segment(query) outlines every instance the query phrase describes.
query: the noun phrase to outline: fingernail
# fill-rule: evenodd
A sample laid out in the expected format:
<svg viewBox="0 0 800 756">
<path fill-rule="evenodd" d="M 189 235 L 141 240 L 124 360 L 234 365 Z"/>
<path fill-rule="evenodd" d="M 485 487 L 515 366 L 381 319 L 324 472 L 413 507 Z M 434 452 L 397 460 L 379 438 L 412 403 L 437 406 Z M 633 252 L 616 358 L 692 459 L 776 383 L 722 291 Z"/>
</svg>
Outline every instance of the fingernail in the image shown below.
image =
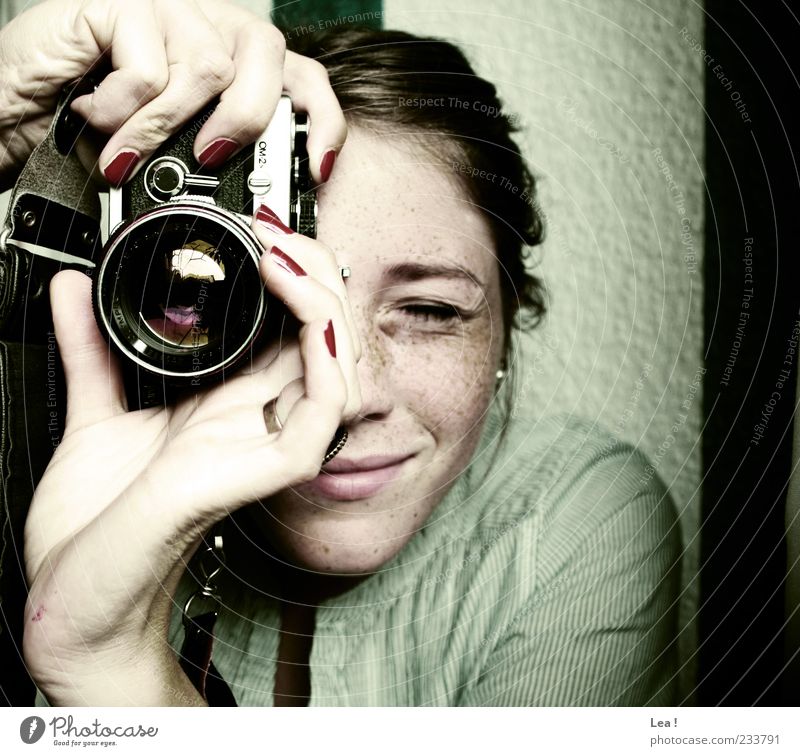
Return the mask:
<svg viewBox="0 0 800 756">
<path fill-rule="evenodd" d="M 218 138 L 209 144 L 200 154 L 197 161 L 206 168 L 216 168 L 222 165 L 239 147 L 238 143 L 234 140 L 226 138 Z"/>
<path fill-rule="evenodd" d="M 305 270 L 288 255 L 277 247 L 273 246 L 270 251 L 270 255 L 275 263 L 285 270 L 292 273 L 297 276 L 306 276 L 307 274 Z"/>
<path fill-rule="evenodd" d="M 113 158 L 103 171 L 103 175 L 110 184 L 116 187 L 120 186 L 129 178 L 141 158 L 138 152 L 130 150 L 122 150 Z"/>
<path fill-rule="evenodd" d="M 336 347 L 334 327 L 332 321 L 329 320 L 324 333 L 327 347 L 331 357 L 336 358 Z"/>
<path fill-rule="evenodd" d="M 328 181 L 333 168 L 336 157 L 336 151 L 330 148 L 324 155 L 320 167 L 321 179 L 323 183 Z"/>
<path fill-rule="evenodd" d="M 256 214 L 256 220 L 261 224 L 270 229 L 279 233 L 292 234 L 295 230 L 284 224 L 274 211 L 273 211 L 266 205 L 262 204 L 259 208 Z"/>
</svg>

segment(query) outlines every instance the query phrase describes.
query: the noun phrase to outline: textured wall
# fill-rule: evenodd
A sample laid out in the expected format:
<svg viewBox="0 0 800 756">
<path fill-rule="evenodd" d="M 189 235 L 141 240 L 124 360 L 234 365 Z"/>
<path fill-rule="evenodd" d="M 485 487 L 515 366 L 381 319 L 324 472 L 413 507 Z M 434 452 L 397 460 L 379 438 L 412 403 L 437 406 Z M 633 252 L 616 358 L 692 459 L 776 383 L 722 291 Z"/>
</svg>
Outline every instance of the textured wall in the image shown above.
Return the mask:
<svg viewBox="0 0 800 756">
<path fill-rule="evenodd" d="M 690 0 L 577 0 L 502 0 L 488 4 L 474 0 L 444 0 L 433 5 L 426 0 L 385 0 L 385 26 L 436 35 L 460 43 L 483 75 L 496 82 L 506 107 L 520 116 L 523 146 L 540 181 L 540 203 L 548 217 L 549 235 L 539 257 L 552 302 L 547 325 L 526 341 L 520 363 L 520 411 L 536 415 L 568 409 L 601 422 L 620 437 L 644 449 L 670 489 L 680 511 L 686 552 L 682 606 L 682 689 L 688 703 L 693 685 L 699 500 L 702 354 L 703 124 L 703 59 L 691 50 L 689 36 L 702 40 L 702 8 Z"/>
</svg>

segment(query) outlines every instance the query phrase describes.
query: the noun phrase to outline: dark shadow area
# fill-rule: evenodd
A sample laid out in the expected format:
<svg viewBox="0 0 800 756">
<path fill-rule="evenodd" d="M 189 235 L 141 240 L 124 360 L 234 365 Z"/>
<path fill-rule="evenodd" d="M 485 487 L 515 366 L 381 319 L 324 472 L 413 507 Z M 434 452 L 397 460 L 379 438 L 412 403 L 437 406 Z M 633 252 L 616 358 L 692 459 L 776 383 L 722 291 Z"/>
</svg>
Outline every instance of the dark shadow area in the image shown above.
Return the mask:
<svg viewBox="0 0 800 756">
<path fill-rule="evenodd" d="M 705 378 L 703 455 L 704 463 L 698 698 L 699 705 L 779 705 L 800 702 L 800 686 L 782 692 L 785 557 L 784 510 L 791 462 L 800 315 L 800 289 L 797 282 L 797 222 L 800 200 L 795 150 L 799 136 L 797 110 L 798 22 L 787 5 L 747 1 L 709 0 L 706 4 L 706 163 L 707 177 L 705 259 L 705 338 L 707 373 Z"/>
</svg>

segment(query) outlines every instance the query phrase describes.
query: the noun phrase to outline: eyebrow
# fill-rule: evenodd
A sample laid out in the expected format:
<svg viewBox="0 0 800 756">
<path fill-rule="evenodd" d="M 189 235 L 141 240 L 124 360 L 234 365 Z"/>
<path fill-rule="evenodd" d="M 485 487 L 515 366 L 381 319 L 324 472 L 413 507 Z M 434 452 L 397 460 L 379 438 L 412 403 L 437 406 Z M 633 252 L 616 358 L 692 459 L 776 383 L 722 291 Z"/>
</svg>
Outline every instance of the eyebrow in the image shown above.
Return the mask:
<svg viewBox="0 0 800 756">
<path fill-rule="evenodd" d="M 463 280 L 475 284 L 485 291 L 486 285 L 478 277 L 454 265 L 449 265 L 441 263 L 427 263 L 408 262 L 390 265 L 383 274 L 392 281 L 416 281 L 428 278 L 445 278 Z"/>
</svg>

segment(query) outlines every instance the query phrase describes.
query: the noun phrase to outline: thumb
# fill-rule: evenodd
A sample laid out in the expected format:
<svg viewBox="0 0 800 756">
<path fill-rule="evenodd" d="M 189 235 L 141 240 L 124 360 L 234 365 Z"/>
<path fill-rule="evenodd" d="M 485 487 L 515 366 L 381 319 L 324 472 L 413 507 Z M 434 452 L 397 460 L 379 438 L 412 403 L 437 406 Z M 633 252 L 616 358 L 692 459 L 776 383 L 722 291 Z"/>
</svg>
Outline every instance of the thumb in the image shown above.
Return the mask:
<svg viewBox="0 0 800 756">
<path fill-rule="evenodd" d="M 119 364 L 99 330 L 92 310 L 91 293 L 91 280 L 83 273 L 76 271 L 62 271 L 52 279 L 50 289 L 52 311 L 56 337 L 64 369 L 67 387 L 67 405 L 66 432 L 110 418 L 126 411 L 125 393 Z"/>
</svg>

